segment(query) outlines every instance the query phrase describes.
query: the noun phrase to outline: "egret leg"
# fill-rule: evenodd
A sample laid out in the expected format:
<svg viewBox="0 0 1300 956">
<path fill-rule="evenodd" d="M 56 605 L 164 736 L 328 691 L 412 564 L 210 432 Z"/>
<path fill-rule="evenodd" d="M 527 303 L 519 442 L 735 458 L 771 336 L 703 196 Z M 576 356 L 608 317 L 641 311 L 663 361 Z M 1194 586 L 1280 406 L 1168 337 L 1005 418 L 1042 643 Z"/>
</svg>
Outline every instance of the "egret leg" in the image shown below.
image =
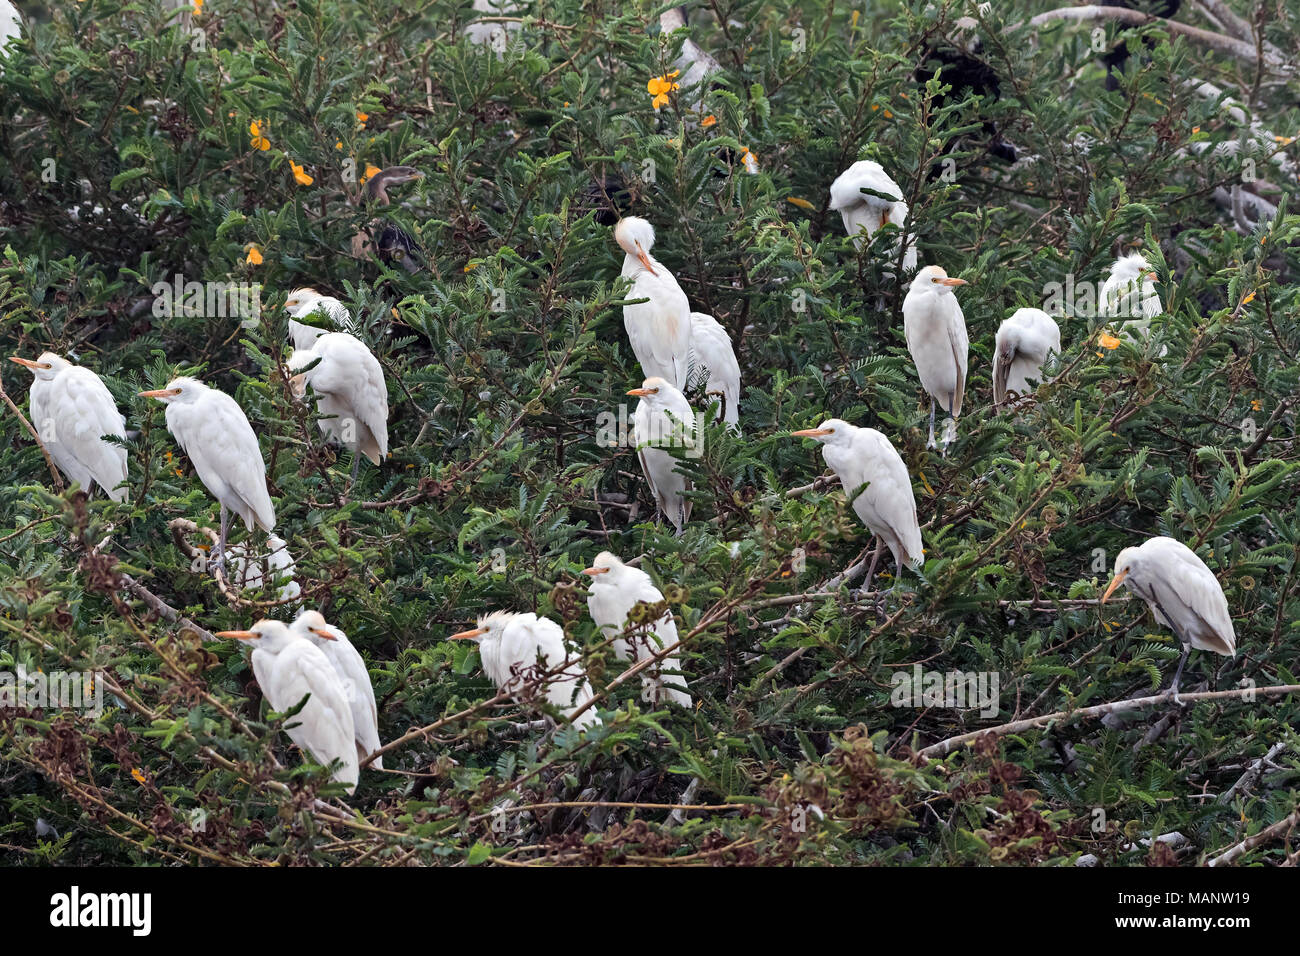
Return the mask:
<svg viewBox="0 0 1300 956">
<path fill-rule="evenodd" d="M 218 553 L 213 563 L 224 571 L 226 563 L 226 552 L 228 513 L 226 506 L 222 503 L 220 510 Z"/>
<path fill-rule="evenodd" d="M 932 397 L 930 403 L 929 434 L 926 448 L 932 448 L 936 447 L 935 438 L 935 403 Z"/>
<path fill-rule="evenodd" d="M 361 456 L 359 450 L 354 450 L 354 454 L 351 475 L 351 481 L 349 487 L 349 491 L 355 486 L 359 472 L 359 464 Z"/>
<path fill-rule="evenodd" d="M 1191 644 L 1184 644 L 1177 669 L 1176 670 L 1171 688 L 1174 701 L 1177 705 L 1182 706 L 1182 702 L 1178 694 L 1178 690 L 1182 671 L 1185 664 L 1189 656 L 1191 648 Z"/>
</svg>

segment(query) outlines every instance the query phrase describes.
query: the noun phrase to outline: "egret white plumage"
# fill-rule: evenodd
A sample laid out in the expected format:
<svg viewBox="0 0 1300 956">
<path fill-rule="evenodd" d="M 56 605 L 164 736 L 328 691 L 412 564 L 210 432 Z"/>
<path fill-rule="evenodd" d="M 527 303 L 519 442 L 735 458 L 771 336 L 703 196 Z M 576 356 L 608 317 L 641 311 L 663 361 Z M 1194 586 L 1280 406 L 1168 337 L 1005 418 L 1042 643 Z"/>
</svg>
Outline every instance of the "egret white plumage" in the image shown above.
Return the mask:
<svg viewBox="0 0 1300 956">
<path fill-rule="evenodd" d="M 320 429 L 328 441 L 336 442 L 353 451 L 352 477 L 355 481 L 361 454 L 365 455 L 373 464 L 379 465 L 388 453 L 388 394 L 382 367 L 371 351 L 356 337 L 344 332 L 330 332 L 318 336 L 311 348 L 294 350 L 287 362 L 288 368 L 295 373 L 292 379 L 293 392 L 302 399 L 309 384 L 316 395 Z"/>
<path fill-rule="evenodd" d="M 331 663 L 320 649 L 282 622 L 264 619 L 254 624 L 249 631 L 218 631 L 215 636 L 246 641 L 252 648 L 251 665 L 258 684 L 271 709 L 280 713 L 290 710 L 306 697 L 306 703 L 298 713 L 287 721 L 286 731 L 292 741 L 321 765 L 327 767 L 337 761 L 341 764 L 332 772 L 332 779 L 346 784 L 348 794 L 354 793 L 359 776 L 358 762 L 352 713 L 343 687 Z"/>
<path fill-rule="evenodd" d="M 741 379 L 739 364 L 730 338 L 723 326 L 706 313 L 692 312 L 690 316 L 692 329 L 691 341 L 693 361 L 696 371 L 692 373 L 698 378 L 701 370 L 705 374 L 704 388 L 710 399 L 717 398 L 721 406 L 722 420 L 738 431 L 740 387 Z"/>
<path fill-rule="evenodd" d="M 139 392 L 140 397 L 155 398 L 165 403 L 167 427 L 183 451 L 188 455 L 201 481 L 220 504 L 219 553 L 215 561 L 225 566 L 228 512 L 232 511 L 243 519 L 248 532 L 256 526 L 268 532 L 274 529 L 276 519 L 266 482 L 266 468 L 257 438 L 243 410 L 232 397 L 191 377 L 177 377 L 164 388 Z"/>
<path fill-rule="evenodd" d="M 347 307 L 337 298 L 323 295 L 311 288 L 300 288 L 291 292 L 285 302 L 285 308 L 291 315 L 288 325 L 290 339 L 296 349 L 306 349 L 312 347 L 318 337 L 329 330 L 295 321 L 321 311 L 326 315 L 335 328 L 346 330 L 353 328 L 352 316 Z"/>
<path fill-rule="evenodd" d="M 1102 605 L 1121 584 L 1145 601 L 1157 623 L 1169 627 L 1184 647 L 1171 686 L 1173 699 L 1179 703 L 1178 690 L 1182 670 L 1193 647 L 1230 657 L 1235 656 L 1236 646 L 1235 632 L 1225 595 L 1216 577 L 1196 553 L 1180 542 L 1167 536 L 1151 537 L 1140 546 L 1125 548 L 1117 556 L 1114 576 L 1101 598 Z"/>
<path fill-rule="evenodd" d="M 51 457 L 62 473 L 89 494 L 97 484 L 113 501 L 124 502 L 127 496 L 127 451 L 123 445 L 103 440 L 108 435 L 125 442 L 125 420 L 118 410 L 112 395 L 97 374 L 88 368 L 75 365 L 47 350 L 35 361 L 11 355 L 11 361 L 30 369 L 35 374 L 29 395 L 31 421 Z"/>
<path fill-rule="evenodd" d="M 1020 308 L 1001 324 L 996 334 L 993 373 L 994 402 L 999 405 L 1006 403 L 1009 392 L 1021 396 L 1028 394 L 1030 379 L 1042 381 L 1042 369 L 1049 355 L 1061 351 L 1060 332 L 1056 322 L 1044 311 L 1034 308 Z"/>
<path fill-rule="evenodd" d="M 691 503 L 683 494 L 690 489 L 690 481 L 676 469 L 676 460 L 665 448 L 673 447 L 694 448 L 700 436 L 693 410 L 682 392 L 663 378 L 649 376 L 640 388 L 630 390 L 625 394 L 642 398 L 633 415 L 633 436 L 643 470 L 659 512 L 666 516 L 680 534 L 690 515 Z"/>
<path fill-rule="evenodd" d="M 365 661 L 341 629 L 329 624 L 317 610 L 304 610 L 293 622 L 291 629 L 315 644 L 329 661 L 340 681 L 348 701 L 353 721 L 358 763 L 381 747 L 378 727 L 377 706 L 370 675 Z M 382 757 L 377 757 L 372 764 L 377 769 L 383 769 Z"/>
<path fill-rule="evenodd" d="M 546 701 L 572 720 L 574 727 L 581 729 L 600 723 L 592 707 L 573 718 L 574 712 L 588 702 L 593 696 L 580 660 L 566 649 L 563 629 L 554 622 L 531 613 L 496 611 L 479 618 L 478 627 L 451 635 L 450 640 L 467 639 L 477 641 L 484 672 L 499 689 L 510 691 L 520 703 L 537 698 L 537 681 L 553 670 L 555 675 L 542 680 Z"/>
<path fill-rule="evenodd" d="M 962 310 L 953 292 L 954 288 L 968 284 L 965 280 L 949 277 L 939 266 L 927 266 L 920 270 L 912 282 L 903 304 L 905 338 L 923 388 L 931 396 L 928 447 L 935 446 L 934 429 L 936 404 L 951 415 L 945 426 L 943 442 L 945 449 L 956 436 L 956 420 L 961 412 L 967 373 L 969 341 Z"/>
<path fill-rule="evenodd" d="M 878 162 L 862 160 L 853 164 L 836 178 L 830 188 L 830 209 L 840 212 L 846 232 L 854 240 L 855 248 L 860 249 L 881 226 L 893 222 L 900 230 L 904 229 L 909 210 L 901 189 Z M 902 265 L 908 271 L 916 266 L 915 236 L 903 237 L 906 244 Z"/>
<path fill-rule="evenodd" d="M 633 281 L 625 297 L 630 300 L 646 298 L 650 301 L 623 306 L 624 322 L 630 343 L 646 377 L 659 376 L 679 389 L 687 388 L 692 342 L 692 322 L 688 300 L 670 271 L 650 255 L 655 239 L 654 229 L 648 221 L 639 217 L 624 217 L 614 228 L 614 239 L 626 254 L 621 274 Z"/>
<path fill-rule="evenodd" d="M 588 599 L 589 613 L 605 638 L 613 638 L 610 647 L 620 660 L 642 660 L 678 643 L 679 637 L 671 612 L 667 610 L 652 623 L 632 626 L 631 634 L 627 636 L 629 612 L 639 603 L 658 604 L 666 599 L 645 571 L 627 565 L 609 551 L 599 553 L 591 566 L 582 572 L 592 578 Z M 680 651 L 674 651 L 642 673 L 643 698 L 653 703 L 665 700 L 689 709 L 692 705 L 685 677 L 681 674 Z"/>
<path fill-rule="evenodd" d="M 22 28 L 22 18 L 16 7 L 8 0 L 0 0 L 0 54 L 11 40 L 16 40 L 21 36 Z"/>
<path fill-rule="evenodd" d="M 276 600 L 283 602 L 293 602 L 301 596 L 301 587 L 295 579 L 296 564 L 284 540 L 275 534 L 268 534 L 266 555 L 257 555 L 251 548 L 241 544 L 232 545 L 226 550 L 228 578 L 234 585 L 242 590 L 256 590 L 268 585 L 276 588 Z"/>
<path fill-rule="evenodd" d="M 923 561 L 922 541 L 914 494 L 906 464 L 887 437 L 876 429 L 855 426 L 839 419 L 828 419 L 816 428 L 791 432 L 791 437 L 810 437 L 821 442 L 824 461 L 837 475 L 859 518 L 889 549 L 901 574 L 902 567 L 918 567 Z"/>
<path fill-rule="evenodd" d="M 1132 338 L 1148 338 L 1151 319 L 1161 314 L 1164 308 L 1154 284 L 1158 277 L 1147 259 L 1140 253 L 1133 253 L 1116 259 L 1098 293 L 1098 304 L 1101 315 L 1126 319 L 1121 324 L 1124 332 Z"/>
</svg>

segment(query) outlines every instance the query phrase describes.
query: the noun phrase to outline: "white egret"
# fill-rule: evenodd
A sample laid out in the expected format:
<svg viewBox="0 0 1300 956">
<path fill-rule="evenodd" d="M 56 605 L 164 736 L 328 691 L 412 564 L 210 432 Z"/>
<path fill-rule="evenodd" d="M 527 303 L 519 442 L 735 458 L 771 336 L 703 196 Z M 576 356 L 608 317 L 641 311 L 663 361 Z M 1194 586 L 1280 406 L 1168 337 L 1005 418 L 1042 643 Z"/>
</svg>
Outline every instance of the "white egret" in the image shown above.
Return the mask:
<svg viewBox="0 0 1300 956">
<path fill-rule="evenodd" d="M 691 339 L 693 362 L 697 377 L 700 369 L 706 374 L 704 385 L 706 393 L 710 398 L 717 397 L 721 405 L 722 420 L 738 431 L 741 373 L 731 340 L 723 326 L 706 313 L 692 312 L 690 316 L 692 329 Z"/>
<path fill-rule="evenodd" d="M 690 487 L 689 480 L 676 469 L 676 459 L 664 448 L 677 447 L 695 450 L 701 435 L 691 406 L 681 391 L 662 378 L 649 376 L 640 388 L 630 390 L 625 394 L 642 398 L 633 415 L 633 436 L 642 468 L 659 512 L 666 516 L 679 535 L 690 516 L 691 502 L 683 496 Z"/>
<path fill-rule="evenodd" d="M 1164 308 L 1154 283 L 1158 278 L 1147 259 L 1141 253 L 1133 253 L 1116 259 L 1098 293 L 1098 304 L 1100 314 L 1127 320 L 1122 323 L 1122 330 L 1131 338 L 1144 339 L 1148 337 L 1151 319 L 1161 314 Z"/>
<path fill-rule="evenodd" d="M 33 371 L 34 379 L 29 394 L 31 421 L 51 457 L 62 473 L 89 494 L 97 483 L 113 501 L 124 502 L 127 497 L 127 451 L 122 445 L 103 440 L 106 435 L 125 441 L 125 420 L 118 410 L 112 395 L 97 374 L 88 368 L 75 365 L 47 350 L 35 361 L 14 356 L 10 360 Z"/>
<path fill-rule="evenodd" d="M 631 634 L 627 636 L 629 612 L 639 603 L 656 604 L 664 602 L 665 598 L 646 572 L 623 563 L 616 555 L 606 551 L 599 553 L 591 566 L 582 572 L 592 577 L 588 600 L 589 613 L 605 638 L 614 638 L 610 647 L 620 660 L 642 660 L 678 643 L 679 637 L 671 612 L 667 610 L 650 624 L 632 625 Z M 681 673 L 680 652 L 674 651 L 642 674 L 643 699 L 653 703 L 665 700 L 689 709 L 692 705 L 685 678 Z"/>
<path fill-rule="evenodd" d="M 257 590 L 266 585 L 276 588 L 276 599 L 281 602 L 293 602 L 301 596 L 301 587 L 295 579 L 296 564 L 284 540 L 275 534 L 269 534 L 267 538 L 267 553 L 263 555 L 251 554 L 251 549 L 242 544 L 233 545 L 227 549 L 228 579 L 241 590 Z"/>
<path fill-rule="evenodd" d="M 945 449 L 956 436 L 956 421 L 961 411 L 967 374 L 969 341 L 962 310 L 953 292 L 953 288 L 967 284 L 965 280 L 949 277 L 939 266 L 928 266 L 920 270 L 912 282 L 903 304 L 905 338 L 923 387 L 931 397 L 928 447 L 935 446 L 934 429 L 936 403 L 951 415 L 945 427 L 943 442 Z"/>
<path fill-rule="evenodd" d="M 855 426 L 838 419 L 828 419 L 816 428 L 791 432 L 791 437 L 812 437 L 821 442 L 824 461 L 839 477 L 856 513 L 870 531 L 883 541 L 893 556 L 900 574 L 903 567 L 917 568 L 923 561 L 922 541 L 913 489 L 907 468 L 900 455 L 886 436 L 875 429 Z"/>
<path fill-rule="evenodd" d="M 323 311 L 333 325 L 338 329 L 349 330 L 354 328 L 351 314 L 347 307 L 337 298 L 325 296 L 310 287 L 293 290 L 285 301 L 285 308 L 291 317 L 288 323 L 290 339 L 296 349 L 306 349 L 311 347 L 319 336 L 329 330 L 305 324 L 294 320 L 309 316 L 318 311 Z"/>
<path fill-rule="evenodd" d="M 655 239 L 654 229 L 647 220 L 637 217 L 625 217 L 614 228 L 614 239 L 626 254 L 621 274 L 633 281 L 626 299 L 645 299 L 649 301 L 623 307 L 625 328 L 634 353 L 646 377 L 659 376 L 679 389 L 687 388 L 692 341 L 692 325 L 688 300 L 672 273 L 650 255 Z"/>
<path fill-rule="evenodd" d="M 855 163 L 837 177 L 830 187 L 830 210 L 840 211 L 846 232 L 854 240 L 855 248 L 861 248 L 882 225 L 893 222 L 901 231 L 905 226 L 909 210 L 901 189 L 877 162 L 862 160 Z M 916 264 L 915 237 L 910 235 L 904 238 L 906 245 L 902 265 L 905 270 L 912 270 Z"/>
<path fill-rule="evenodd" d="M 334 669 L 346 694 L 353 721 L 358 763 L 381 747 L 378 727 L 377 706 L 370 675 L 365 661 L 341 629 L 328 624 L 323 615 L 314 610 L 304 610 L 293 622 L 291 629 L 314 643 L 324 654 Z M 377 757 L 372 764 L 377 769 L 383 769 L 382 757 Z"/>
<path fill-rule="evenodd" d="M 166 426 L 193 464 L 200 480 L 220 504 L 219 553 L 216 560 L 221 566 L 225 565 L 228 512 L 232 511 L 242 518 L 250 533 L 256 525 L 269 533 L 274 528 L 276 519 L 266 482 L 266 468 L 257 438 L 243 410 L 232 397 L 191 377 L 179 377 L 169 382 L 166 388 L 139 392 L 140 397 L 155 398 L 166 403 Z"/>
<path fill-rule="evenodd" d="M 1018 397 L 1029 393 L 1029 379 L 1042 381 L 1042 369 L 1049 355 L 1061 351 L 1060 332 L 1056 322 L 1045 312 L 1036 308 L 1020 308 L 1011 316 L 1002 322 L 996 334 L 993 373 L 994 404 L 1000 405 L 1007 401 L 1008 393 L 1015 393 Z"/>
<path fill-rule="evenodd" d="M 263 618 L 248 631 L 218 631 L 215 636 L 249 642 L 252 648 L 251 665 L 258 684 L 271 709 L 279 714 L 291 710 L 307 697 L 306 703 L 298 713 L 287 720 L 286 731 L 292 741 L 321 765 L 327 767 L 337 761 L 342 765 L 332 772 L 332 779 L 346 784 L 348 794 L 354 793 L 359 776 L 358 762 L 352 714 L 342 685 L 331 663 L 319 648 L 281 622 Z"/>
<path fill-rule="evenodd" d="M 517 19 L 505 19 L 519 17 L 520 11 L 519 4 L 513 0 L 473 0 L 471 7 L 476 13 L 487 14 L 497 19 L 486 21 L 472 21 L 463 29 L 463 34 L 472 44 L 489 46 L 494 52 L 503 53 L 512 33 L 517 33 L 523 24 Z"/>
<path fill-rule="evenodd" d="M 21 36 L 22 28 L 22 18 L 16 7 L 8 0 L 0 0 L 0 53 L 3 53 L 4 47 L 12 40 L 16 40 Z M 0 68 L 1 73 L 4 68 Z"/>
<path fill-rule="evenodd" d="M 1166 536 L 1151 537 L 1140 546 L 1124 548 L 1116 558 L 1114 576 L 1101 598 L 1102 605 L 1121 583 L 1145 601 L 1157 622 L 1170 628 L 1184 647 L 1171 686 L 1172 697 L 1179 705 L 1178 689 L 1182 671 L 1192 648 L 1206 650 L 1230 657 L 1235 656 L 1236 646 L 1235 632 L 1225 595 L 1216 577 L 1195 552 L 1177 540 Z"/>
<path fill-rule="evenodd" d="M 387 389 L 382 367 L 377 359 L 361 341 L 346 332 L 330 332 L 319 335 L 309 349 L 296 349 L 287 360 L 288 368 L 293 372 L 292 387 L 297 398 L 304 398 L 307 384 L 311 386 L 316 395 L 320 429 L 328 441 L 337 442 L 353 452 L 352 478 L 355 482 L 361 454 L 365 455 L 373 464 L 379 465 L 388 454 L 387 420 L 389 411 Z"/>
<path fill-rule="evenodd" d="M 573 718 L 573 713 L 592 698 L 592 692 L 579 658 L 566 650 L 563 629 L 551 620 L 533 614 L 496 611 L 479 618 L 477 628 L 450 635 L 450 640 L 470 639 L 477 641 L 484 672 L 500 690 L 509 690 L 520 703 L 535 699 L 538 680 L 545 686 L 545 699 L 572 720 L 575 727 L 581 729 L 600 723 L 592 707 Z M 556 674 L 542 680 L 550 671 Z"/>
</svg>

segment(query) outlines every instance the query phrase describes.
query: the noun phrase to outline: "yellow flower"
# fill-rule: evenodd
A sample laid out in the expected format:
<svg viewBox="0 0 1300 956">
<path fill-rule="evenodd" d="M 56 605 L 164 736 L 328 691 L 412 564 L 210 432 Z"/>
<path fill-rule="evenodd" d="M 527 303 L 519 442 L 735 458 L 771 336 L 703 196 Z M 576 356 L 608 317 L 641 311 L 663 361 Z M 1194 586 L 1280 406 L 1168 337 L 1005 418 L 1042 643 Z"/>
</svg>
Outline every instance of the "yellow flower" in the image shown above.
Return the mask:
<svg viewBox="0 0 1300 956">
<path fill-rule="evenodd" d="M 263 151 L 269 150 L 271 144 L 269 140 L 262 135 L 259 122 L 255 120 L 249 124 L 249 129 L 252 139 L 252 148 Z"/>
<path fill-rule="evenodd" d="M 1108 333 L 1102 333 L 1097 343 L 1108 350 L 1113 350 L 1118 347 L 1121 343 L 1120 339 Z"/>
<path fill-rule="evenodd" d="M 341 140 L 337 140 L 335 146 L 335 150 L 341 150 L 343 147 Z"/>
<path fill-rule="evenodd" d="M 140 769 L 136 768 L 131 771 L 131 775 L 138 783 L 143 784 L 146 782 L 146 777 Z"/>
<path fill-rule="evenodd" d="M 1256 292 L 1252 291 L 1244 297 L 1242 301 L 1242 305 L 1248 304 L 1254 300 L 1256 296 Z"/>
<path fill-rule="evenodd" d="M 367 164 L 365 171 L 359 181 L 363 184 L 369 179 L 381 172 L 381 169 L 371 164 Z"/>
<path fill-rule="evenodd" d="M 707 128 L 711 127 L 717 123 L 717 118 L 713 114 L 709 114 L 702 119 L 701 124 L 702 128 Z"/>
<path fill-rule="evenodd" d="M 250 245 L 246 258 L 246 263 L 256 266 L 263 264 L 263 256 L 256 245 Z"/>
<path fill-rule="evenodd" d="M 1251 401 L 1252 410 L 1257 411 L 1262 411 L 1262 404 L 1260 400 L 1256 399 Z"/>
<path fill-rule="evenodd" d="M 894 118 L 892 112 L 887 109 L 885 109 L 883 114 L 885 118 L 890 119 Z"/>
<path fill-rule="evenodd" d="M 463 266 L 463 272 L 466 273 L 473 271 L 481 263 L 472 261 Z"/>
<path fill-rule="evenodd" d="M 787 197 L 787 202 L 800 208 L 811 211 L 816 208 L 812 203 L 799 197 Z"/>
<path fill-rule="evenodd" d="M 304 186 L 310 186 L 314 181 L 313 177 L 307 174 L 302 166 L 290 159 L 289 162 L 295 179 L 298 184 Z"/>
<path fill-rule="evenodd" d="M 1194 135 L 1199 133 L 1201 128 L 1198 126 L 1194 126 L 1191 131 L 1193 135 Z"/>
<path fill-rule="evenodd" d="M 198 16 L 202 14 L 203 0 L 193 0 L 193 15 Z"/>
<path fill-rule="evenodd" d="M 358 111 L 356 115 L 357 120 L 363 125 L 367 122 L 368 118 L 368 114 L 364 112 Z"/>
<path fill-rule="evenodd" d="M 657 110 L 669 102 L 669 93 L 679 89 L 679 84 L 671 81 L 679 75 L 679 71 L 675 70 L 665 75 L 653 77 L 647 82 L 647 90 L 652 96 L 652 106 Z"/>
</svg>

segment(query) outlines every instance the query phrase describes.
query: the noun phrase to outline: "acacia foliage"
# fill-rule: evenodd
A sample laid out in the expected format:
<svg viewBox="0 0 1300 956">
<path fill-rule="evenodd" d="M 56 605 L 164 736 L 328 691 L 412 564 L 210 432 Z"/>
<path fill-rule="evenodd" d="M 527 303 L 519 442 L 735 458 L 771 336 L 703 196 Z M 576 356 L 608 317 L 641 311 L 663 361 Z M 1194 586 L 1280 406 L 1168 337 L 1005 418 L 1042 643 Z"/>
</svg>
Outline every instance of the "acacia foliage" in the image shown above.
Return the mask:
<svg viewBox="0 0 1300 956">
<path fill-rule="evenodd" d="M 49 4 L 0 75 L 0 328 L 7 354 L 72 353 L 104 377 L 132 428 L 128 504 L 56 493 L 41 453 L 11 410 L 0 417 L 0 668 L 103 669 L 117 698 L 102 718 L 0 711 L 0 850 L 10 862 L 352 862 L 1069 863 L 1085 852 L 1111 863 L 1197 862 L 1293 812 L 1296 756 L 1283 749 L 1262 779 L 1216 802 L 1273 743 L 1294 743 L 1294 698 L 1218 701 L 1008 736 L 926 762 L 919 748 L 986 725 L 1153 692 L 1179 649 L 1137 602 L 1090 606 L 1119 549 L 1161 532 L 1194 546 L 1221 580 L 1237 626 L 1237 659 L 1194 655 L 1183 687 L 1295 684 L 1300 526 L 1295 514 L 1296 218 L 1287 214 L 1296 148 L 1284 139 L 1252 152 L 1231 112 L 1188 87 L 1192 77 L 1231 91 L 1282 137 L 1297 128 L 1296 84 L 1146 27 L 1119 90 L 1106 92 L 1089 25 L 1028 26 L 1045 4 L 888 3 L 864 12 L 827 4 L 719 0 L 694 16 L 693 35 L 723 66 L 704 92 L 680 89 L 656 112 L 646 82 L 670 74 L 682 40 L 653 29 L 654 5 L 538 0 L 500 55 L 459 39 L 469 9 L 447 2 L 208 3 L 192 21 L 142 1 Z M 203 642 L 122 586 L 125 574 L 207 631 L 248 627 L 273 595 L 224 596 L 172 539 L 171 519 L 215 526 L 215 507 L 165 429 L 160 407 L 134 395 L 190 371 L 237 397 L 260 434 L 278 515 L 304 591 L 370 661 L 385 741 L 425 727 L 364 776 L 345 820 L 313 800 L 337 795 L 277 731 L 238 647 Z M 598 416 L 617 411 L 641 377 L 622 330 L 620 261 L 591 185 L 616 176 L 660 235 L 654 253 L 733 335 L 743 372 L 742 436 L 709 430 L 703 457 L 679 462 L 695 484 L 693 519 L 680 540 L 654 521 L 633 451 L 595 442 Z M 972 344 L 966 414 L 947 458 L 925 448 L 924 405 L 902 340 L 901 289 L 887 264 L 889 235 L 856 254 L 827 205 L 830 180 L 859 156 L 880 159 L 907 193 L 923 261 L 971 281 L 960 293 Z M 349 458 L 336 458 L 286 388 L 284 294 L 306 284 L 342 297 L 389 378 L 392 455 L 343 501 Z M 1115 254 L 1139 242 L 1157 270 L 1167 313 L 1149 344 L 1099 347 L 1096 317 L 1061 319 L 1064 352 L 1033 402 L 1016 414 L 991 408 L 991 349 L 998 322 L 1057 282 L 1098 283 Z M 838 486 L 805 487 L 824 472 L 817 449 L 786 436 L 832 415 L 884 431 L 912 472 L 927 550 L 924 570 L 884 599 L 822 588 L 870 545 Z M 585 736 L 535 727 L 535 709 L 496 703 L 470 646 L 443 640 L 482 611 L 531 610 L 563 622 L 601 696 L 602 728 Z M 647 709 L 586 616 L 579 571 L 603 548 L 642 562 L 662 587 L 685 644 L 694 711 Z M 352 257 L 350 239 L 370 218 L 346 172 L 406 163 L 427 173 L 385 213 L 416 237 L 426 268 L 413 276 Z M 1000 712 L 890 706 L 891 675 L 912 665 L 999 673 Z M 947 95 L 913 71 L 961 15 L 975 16 L 1002 96 Z M 175 277 L 263 283 L 261 322 L 152 314 L 152 285 Z M 1236 225 L 1213 195 L 1241 182 L 1245 158 L 1276 183 L 1277 216 Z M 1009 168 L 988 156 L 986 122 L 1031 158 Z M 1294 58 L 1296 24 L 1278 7 L 1262 35 Z M 1190 840 L 1180 855 L 1141 840 L 1177 829 Z M 675 821 L 667 810 L 693 779 L 695 811 Z M 2 382 L 21 406 L 29 375 L 15 365 Z M 1287 849 L 1267 840 L 1244 859 L 1279 863 Z"/>
</svg>

